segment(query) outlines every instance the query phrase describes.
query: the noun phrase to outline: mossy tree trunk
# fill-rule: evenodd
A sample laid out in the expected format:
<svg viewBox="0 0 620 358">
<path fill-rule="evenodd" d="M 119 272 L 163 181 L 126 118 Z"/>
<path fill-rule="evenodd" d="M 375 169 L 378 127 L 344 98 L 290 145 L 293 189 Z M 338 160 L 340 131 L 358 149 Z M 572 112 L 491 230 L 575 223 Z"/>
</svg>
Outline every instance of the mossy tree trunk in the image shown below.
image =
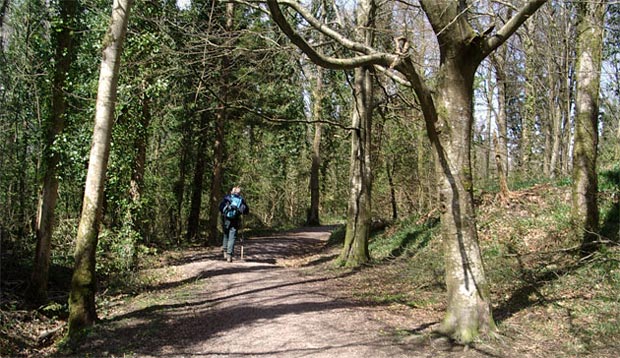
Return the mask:
<svg viewBox="0 0 620 358">
<path fill-rule="evenodd" d="M 370 150 L 371 133 L 370 132 L 372 111 L 370 107 L 372 99 L 372 80 L 368 69 L 358 67 L 355 71 L 354 95 L 355 103 L 352 116 L 352 125 L 354 129 L 352 135 L 350 162 L 350 189 L 348 204 L 346 232 L 344 246 L 339 259 L 347 266 L 354 267 L 369 261 L 368 240 L 370 232 L 371 198 L 372 175 L 371 171 Z"/>
<path fill-rule="evenodd" d="M 458 1 L 421 1 L 422 7 L 437 37 L 440 50 L 440 66 L 434 93 L 423 83 L 412 63 L 403 62 L 403 70 L 418 94 L 424 115 L 428 134 L 435 152 L 439 183 L 441 210 L 442 236 L 445 247 L 446 282 L 448 294 L 448 307 L 440 329 L 446 334 L 461 342 L 467 343 L 472 341 L 480 334 L 492 333 L 495 329 L 491 308 L 489 285 L 486 279 L 477 233 L 473 196 L 472 167 L 470 158 L 473 120 L 473 92 L 474 76 L 481 61 L 510 37 L 523 22 L 546 1 L 530 1 L 495 34 L 487 36 L 476 33 L 468 22 L 467 16 L 460 16 L 465 10 Z"/>
<path fill-rule="evenodd" d="M 604 0 L 578 3 L 578 40 L 576 81 L 577 85 L 575 109 L 576 113 L 575 122 L 575 134 L 573 152 L 572 217 L 579 235 L 583 237 L 582 246 L 582 254 L 588 254 L 594 250 L 599 224 L 599 219 L 597 199 L 597 183 L 596 164 L 597 160 L 599 101 L 600 74 L 602 57 L 604 18 L 607 4 Z"/>
<path fill-rule="evenodd" d="M 74 269 L 69 300 L 69 325 L 68 334 L 70 338 L 78 337 L 83 329 L 93 324 L 96 319 L 95 297 L 96 289 L 96 251 L 99 227 L 101 221 L 104 186 L 109 155 L 112 128 L 116 98 L 116 93 L 120 67 L 120 57 L 126 33 L 129 11 L 133 0 L 115 0 L 113 4 L 111 19 L 108 30 L 104 38 L 102 58 L 96 104 L 95 124 L 91 148 L 80 221 L 78 229 Z"/>
<path fill-rule="evenodd" d="M 60 28 L 53 32 L 53 38 L 56 44 L 54 76 L 52 86 L 51 116 L 46 124 L 46 137 L 42 167 L 43 176 L 41 190 L 39 199 L 35 233 L 37 243 L 31 279 L 26 294 L 26 299 L 33 303 L 40 304 L 47 300 L 47 290 L 51 252 L 51 242 L 55 217 L 55 209 L 58 196 L 58 187 L 57 168 L 60 158 L 53 148 L 55 140 L 64 128 L 66 103 L 64 94 L 66 77 L 74 57 L 75 27 L 79 2 L 74 0 L 59 1 L 61 19 Z"/>
<path fill-rule="evenodd" d="M 471 149 L 471 135 L 473 120 L 473 103 L 472 92 L 474 75 L 477 63 L 468 61 L 461 56 L 446 55 L 442 75 L 439 80 L 436 101 L 438 105 L 438 132 L 431 135 L 438 139 L 434 144 L 438 174 L 441 210 L 442 235 L 445 247 L 445 261 L 448 302 L 447 312 L 441 327 L 443 332 L 462 342 L 471 342 L 478 334 L 492 332 L 495 328 L 491 310 L 489 285 L 486 279 L 477 233 L 473 197 L 472 167 L 470 155 Z M 462 49 L 454 53 L 464 53 Z"/>
<path fill-rule="evenodd" d="M 370 67 L 365 66 L 355 68 L 353 90 L 354 106 L 352 110 L 352 128 L 349 178 L 350 182 L 345 240 L 340 259 L 346 266 L 355 267 L 367 262 L 370 260 L 368 245 L 371 223 L 371 207 L 372 165 L 371 160 L 372 138 L 371 134 L 374 87 Z M 374 39 L 374 34 L 376 3 L 372 0 L 366 0 L 359 2 L 357 16 L 357 37 L 367 45 L 372 46 Z"/>
</svg>

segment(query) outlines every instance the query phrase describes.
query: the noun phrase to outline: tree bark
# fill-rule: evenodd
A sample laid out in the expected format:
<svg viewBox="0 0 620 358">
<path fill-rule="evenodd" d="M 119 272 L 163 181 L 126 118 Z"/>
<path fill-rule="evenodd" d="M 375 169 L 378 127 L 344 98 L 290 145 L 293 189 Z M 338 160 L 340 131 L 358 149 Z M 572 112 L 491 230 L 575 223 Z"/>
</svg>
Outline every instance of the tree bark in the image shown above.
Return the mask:
<svg viewBox="0 0 620 358">
<path fill-rule="evenodd" d="M 200 115 L 201 117 L 200 124 L 200 128 L 198 132 L 198 140 L 199 144 L 198 146 L 194 170 L 194 175 L 192 183 L 192 193 L 187 227 L 186 238 L 189 243 L 199 239 L 200 233 L 200 215 L 202 203 L 202 198 L 204 177 L 206 162 L 207 132 L 206 129 L 207 128 L 209 112 L 204 110 Z"/>
<path fill-rule="evenodd" d="M 185 197 L 185 184 L 188 174 L 188 170 L 191 148 L 193 142 L 192 119 L 192 116 L 187 109 L 187 116 L 183 122 L 181 127 L 182 137 L 182 143 L 179 163 L 178 178 L 175 183 L 173 188 L 176 206 L 172 211 L 171 207 L 171 236 L 176 237 L 177 241 L 180 241 L 182 233 L 183 223 L 182 219 L 183 215 L 183 208 Z"/>
<path fill-rule="evenodd" d="M 445 247 L 445 259 L 448 308 L 440 330 L 461 342 L 471 342 L 479 333 L 489 333 L 495 330 L 495 325 L 492 317 L 488 282 L 486 280 L 478 240 L 473 200 L 473 189 L 470 154 L 471 146 L 471 127 L 473 123 L 472 100 L 473 77 L 476 64 L 446 59 L 438 90 L 437 102 L 441 109 L 438 118 L 441 128 L 438 134 L 430 134 L 438 140 L 435 144 L 438 167 L 441 210 L 442 235 Z"/>
<path fill-rule="evenodd" d="M 576 81 L 577 85 L 575 109 L 576 113 L 575 122 L 575 134 L 573 155 L 572 215 L 577 231 L 582 237 L 582 252 L 585 256 L 596 248 L 594 244 L 599 226 L 599 219 L 597 197 L 597 184 L 596 165 L 597 157 L 600 74 L 602 59 L 604 15 L 607 6 L 605 1 L 593 1 L 578 4 L 578 44 Z"/>
<path fill-rule="evenodd" d="M 60 2 L 60 16 L 62 20 L 59 31 L 54 31 L 54 37 L 56 45 L 54 76 L 52 90 L 51 116 L 46 125 L 46 140 L 43 152 L 42 171 L 43 177 L 41 191 L 39 198 L 35 232 L 37 244 L 35 254 L 33 269 L 29 286 L 26 293 L 26 297 L 31 303 L 40 304 L 47 300 L 47 289 L 51 251 L 51 242 L 55 217 L 55 211 L 58 195 L 58 187 L 57 168 L 59 161 L 59 154 L 54 151 L 54 142 L 65 126 L 65 115 L 66 105 L 64 91 L 66 76 L 73 60 L 74 28 L 79 2 L 74 0 L 65 0 Z"/>
<path fill-rule="evenodd" d="M 462 10 L 456 1 L 420 1 L 438 39 L 440 50 L 440 68 L 437 80 L 437 90 L 434 96 L 420 83 L 417 77 L 409 76 L 423 107 L 428 134 L 435 152 L 439 180 L 442 232 L 445 248 L 446 281 L 448 297 L 447 311 L 441 327 L 441 331 L 462 342 L 470 342 L 479 334 L 487 334 L 496 330 L 491 310 L 489 286 L 486 280 L 477 234 L 473 197 L 472 168 L 470 156 L 473 119 L 473 88 L 475 72 L 481 61 L 500 45 L 535 11 L 542 5 L 545 1 L 531 1 L 498 31 L 501 36 L 482 37 L 476 34 L 467 22 L 466 18 L 459 15 Z"/>
<path fill-rule="evenodd" d="M 230 89 L 230 69 L 231 61 L 229 53 L 223 54 L 221 66 L 221 79 L 219 101 L 216 113 L 215 132 L 215 139 L 213 143 L 213 166 L 209 202 L 208 243 L 216 245 L 219 239 L 218 224 L 220 218 L 219 205 L 223 192 L 223 179 L 225 155 L 226 125 L 229 117 L 228 110 L 228 100 Z M 225 27 L 231 43 L 227 45 L 233 47 L 234 35 L 233 33 L 235 8 L 233 3 L 226 4 L 226 22 Z"/>
<path fill-rule="evenodd" d="M 144 178 L 146 167 L 146 155 L 148 139 L 148 130 L 152 117 L 150 107 L 151 100 L 146 92 L 146 85 L 143 83 L 141 103 L 141 114 L 138 129 L 134 141 L 134 147 L 136 151 L 136 155 L 134 161 L 130 183 L 130 196 L 132 204 L 128 209 L 128 217 L 126 218 L 130 223 L 134 231 L 139 233 L 144 240 L 148 237 L 147 223 L 142 215 L 141 204 L 141 200 L 144 189 Z"/>
<path fill-rule="evenodd" d="M 350 194 L 348 203 L 347 222 L 344 246 L 340 256 L 341 262 L 350 267 L 356 267 L 370 260 L 368 249 L 368 241 L 370 233 L 371 212 L 372 165 L 371 161 L 372 135 L 371 137 L 374 85 L 369 67 L 357 67 L 354 72 L 354 82 L 353 87 L 354 107 L 352 113 L 352 129 L 350 164 Z M 357 16 L 357 35 L 366 45 L 371 46 L 374 40 L 373 31 L 375 24 L 376 3 L 372 0 L 360 1 Z"/>
<path fill-rule="evenodd" d="M 4 31 L 1 30 L 3 30 L 4 22 L 5 15 L 9 5 L 9 0 L 2 0 L 2 2 L 0 6 L 0 51 L 4 51 L 5 42 L 4 41 Z"/>
<path fill-rule="evenodd" d="M 316 122 L 314 126 L 314 133 L 312 145 L 310 176 L 310 206 L 307 219 L 307 225 L 314 226 L 320 225 L 319 207 L 320 205 L 320 177 L 321 155 L 320 151 L 322 130 L 322 124 L 319 122 L 321 118 L 323 93 L 323 69 L 318 66 L 315 85 L 313 91 L 313 107 L 312 114 L 313 118 Z"/>
<path fill-rule="evenodd" d="M 217 245 L 219 238 L 218 224 L 220 216 L 219 209 L 219 201 L 221 200 L 223 191 L 223 178 L 225 151 L 225 137 L 226 133 L 225 124 L 227 117 L 227 111 L 224 105 L 221 107 L 216 115 L 215 130 L 215 139 L 213 143 L 213 155 L 211 184 L 209 198 L 209 214 L 208 229 L 209 235 L 207 244 Z"/>
<path fill-rule="evenodd" d="M 92 325 L 96 319 L 95 295 L 96 291 L 96 250 L 99 227 L 101 221 L 104 186 L 108 159 L 109 155 L 117 86 L 120 68 L 120 56 L 127 29 L 129 11 L 133 0 L 114 0 L 110 24 L 103 43 L 103 54 L 101 63 L 96 105 L 95 124 L 89 160 L 81 217 L 78 229 L 74 269 L 69 300 L 69 325 L 68 334 L 69 338 L 74 338 L 80 335 L 84 328 Z"/>
<path fill-rule="evenodd" d="M 528 29 L 531 23 L 525 24 L 526 29 L 524 38 L 525 66 L 525 78 L 530 79 L 525 82 L 524 97 L 524 105 L 521 126 L 520 151 L 519 156 L 519 171 L 521 175 L 526 175 L 530 169 L 530 163 L 532 148 L 532 138 L 535 125 L 536 107 L 536 99 L 535 72 L 535 60 L 536 56 L 532 38 L 528 35 L 534 30 Z"/>
<path fill-rule="evenodd" d="M 370 164 L 370 143 L 371 139 L 370 126 L 372 111 L 371 107 L 372 95 L 372 80 L 367 68 L 360 68 L 355 70 L 354 93 L 355 105 L 352 116 L 352 125 L 354 129 L 352 135 L 350 163 L 350 194 L 348 202 L 347 221 L 345 240 L 340 259 L 346 266 L 355 267 L 369 261 L 368 240 L 370 232 L 371 194 L 372 177 Z"/>
<path fill-rule="evenodd" d="M 498 92 L 497 97 L 498 101 L 496 122 L 497 126 L 498 136 L 495 147 L 496 159 L 499 155 L 501 162 L 498 163 L 502 166 L 501 170 L 506 177 L 509 171 L 508 146 L 507 119 L 507 106 L 506 102 L 507 94 L 507 76 L 505 67 L 506 65 L 506 46 L 498 49 L 499 53 L 494 57 L 492 62 L 495 70 L 497 90 Z"/>
<path fill-rule="evenodd" d="M 385 163 L 386 174 L 388 181 L 390 195 L 390 199 L 392 215 L 392 220 L 398 220 L 398 208 L 394 180 L 393 175 L 393 171 L 394 165 L 392 160 L 390 164 L 387 160 Z"/>
</svg>

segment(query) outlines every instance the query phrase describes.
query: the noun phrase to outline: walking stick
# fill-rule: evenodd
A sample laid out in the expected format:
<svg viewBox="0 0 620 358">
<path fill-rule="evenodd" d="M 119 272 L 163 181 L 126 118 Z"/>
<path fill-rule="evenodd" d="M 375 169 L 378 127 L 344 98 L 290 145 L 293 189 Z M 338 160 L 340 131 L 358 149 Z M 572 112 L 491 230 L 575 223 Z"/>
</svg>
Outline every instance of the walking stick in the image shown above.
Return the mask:
<svg viewBox="0 0 620 358">
<path fill-rule="evenodd" d="M 240 259 L 243 260 L 244 258 L 244 238 L 243 227 L 244 222 L 243 218 L 241 218 L 240 233 L 240 242 L 241 246 Z"/>
</svg>

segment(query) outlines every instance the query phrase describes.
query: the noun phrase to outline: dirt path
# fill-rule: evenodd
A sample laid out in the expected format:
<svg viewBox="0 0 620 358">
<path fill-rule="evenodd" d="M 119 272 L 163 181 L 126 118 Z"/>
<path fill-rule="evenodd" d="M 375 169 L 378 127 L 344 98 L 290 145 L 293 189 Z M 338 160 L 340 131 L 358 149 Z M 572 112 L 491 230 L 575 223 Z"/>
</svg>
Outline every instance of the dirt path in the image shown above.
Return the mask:
<svg viewBox="0 0 620 358">
<path fill-rule="evenodd" d="M 101 314 L 103 322 L 97 326 L 95 338 L 79 351 L 83 354 L 89 351 L 92 355 L 154 357 L 413 357 L 411 350 L 398 343 L 393 325 L 386 321 L 385 308 L 367 306 L 331 295 L 329 288 L 333 276 L 310 274 L 308 270 L 290 267 L 291 260 L 310 255 L 323 247 L 330 234 L 329 227 L 292 231 L 274 236 L 252 238 L 245 241 L 245 259 L 227 263 L 222 259 L 220 250 L 204 250 L 186 258 L 186 262 L 165 269 L 169 279 L 154 285 L 153 289 Z"/>
</svg>

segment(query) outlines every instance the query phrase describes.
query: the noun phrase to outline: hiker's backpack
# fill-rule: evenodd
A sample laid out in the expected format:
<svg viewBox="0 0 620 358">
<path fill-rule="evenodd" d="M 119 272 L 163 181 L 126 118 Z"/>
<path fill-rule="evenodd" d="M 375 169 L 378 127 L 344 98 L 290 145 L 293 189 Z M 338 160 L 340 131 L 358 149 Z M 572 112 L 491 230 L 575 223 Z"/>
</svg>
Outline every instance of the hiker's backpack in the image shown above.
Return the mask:
<svg viewBox="0 0 620 358">
<path fill-rule="evenodd" d="M 224 214 L 225 218 L 233 220 L 239 218 L 241 214 L 242 198 L 242 197 L 234 195 L 231 195 L 230 200 L 230 201 L 226 206 L 224 209 Z"/>
</svg>

